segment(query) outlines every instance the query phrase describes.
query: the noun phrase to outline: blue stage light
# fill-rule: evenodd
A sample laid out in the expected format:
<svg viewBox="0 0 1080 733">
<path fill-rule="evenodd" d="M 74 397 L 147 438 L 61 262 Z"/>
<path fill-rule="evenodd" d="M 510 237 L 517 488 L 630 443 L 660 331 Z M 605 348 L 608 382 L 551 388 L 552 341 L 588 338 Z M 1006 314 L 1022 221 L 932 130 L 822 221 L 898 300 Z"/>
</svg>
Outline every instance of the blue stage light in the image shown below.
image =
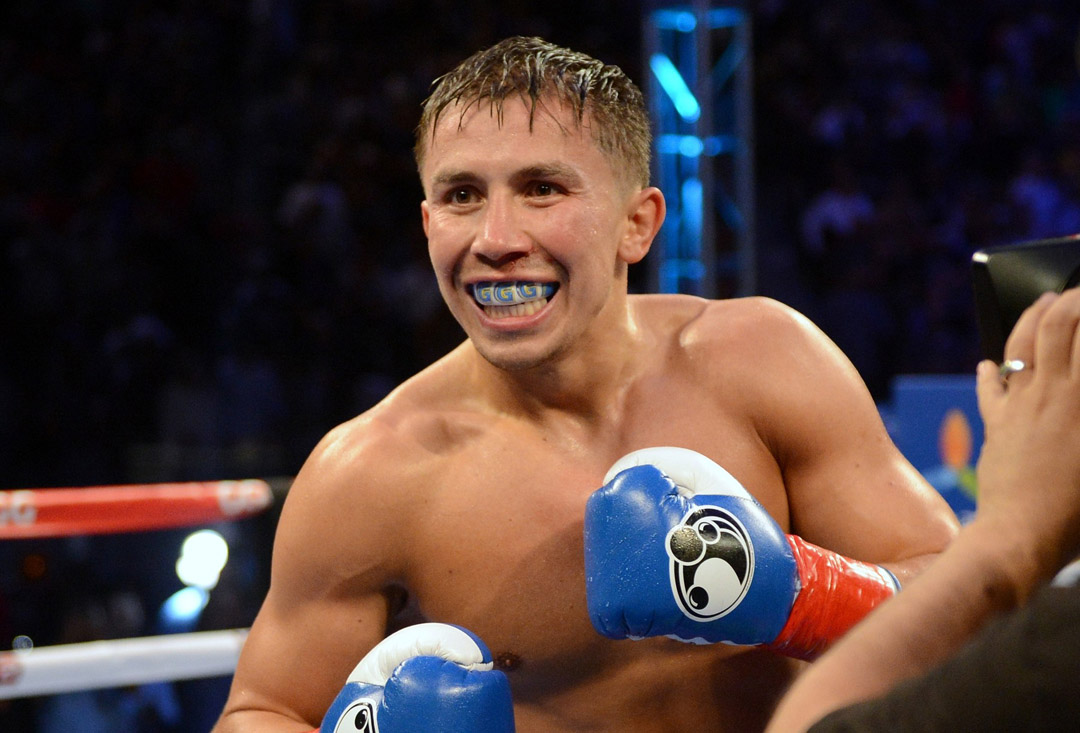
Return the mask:
<svg viewBox="0 0 1080 733">
<path fill-rule="evenodd" d="M 699 103 L 674 64 L 668 56 L 658 52 L 650 58 L 650 66 L 658 81 L 674 105 L 676 110 L 681 117 L 688 122 L 695 122 L 699 119 L 701 112 Z"/>
</svg>

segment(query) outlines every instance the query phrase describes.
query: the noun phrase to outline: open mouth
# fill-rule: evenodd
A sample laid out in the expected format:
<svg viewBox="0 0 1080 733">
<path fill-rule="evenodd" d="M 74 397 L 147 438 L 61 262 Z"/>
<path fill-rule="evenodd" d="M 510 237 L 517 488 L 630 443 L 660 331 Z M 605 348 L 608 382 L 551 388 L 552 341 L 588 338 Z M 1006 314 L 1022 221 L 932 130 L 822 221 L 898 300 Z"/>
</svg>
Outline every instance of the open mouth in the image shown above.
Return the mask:
<svg viewBox="0 0 1080 733">
<path fill-rule="evenodd" d="M 558 284 L 529 281 L 502 281 L 498 282 L 479 282 L 471 286 L 472 295 L 488 316 L 496 319 L 500 318 L 528 316 L 541 310 L 558 289 Z"/>
</svg>

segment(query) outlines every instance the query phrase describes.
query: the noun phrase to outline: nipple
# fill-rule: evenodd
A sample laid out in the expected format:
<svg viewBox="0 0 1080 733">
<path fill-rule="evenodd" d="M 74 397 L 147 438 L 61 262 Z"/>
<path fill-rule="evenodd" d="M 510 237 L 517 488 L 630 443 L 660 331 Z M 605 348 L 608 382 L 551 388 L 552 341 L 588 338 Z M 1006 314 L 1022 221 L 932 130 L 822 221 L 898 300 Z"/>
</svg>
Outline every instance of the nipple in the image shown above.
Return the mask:
<svg viewBox="0 0 1080 733">
<path fill-rule="evenodd" d="M 492 660 L 494 668 L 506 672 L 510 672 L 519 668 L 522 663 L 522 658 L 512 652 L 504 651 L 494 655 Z"/>
</svg>

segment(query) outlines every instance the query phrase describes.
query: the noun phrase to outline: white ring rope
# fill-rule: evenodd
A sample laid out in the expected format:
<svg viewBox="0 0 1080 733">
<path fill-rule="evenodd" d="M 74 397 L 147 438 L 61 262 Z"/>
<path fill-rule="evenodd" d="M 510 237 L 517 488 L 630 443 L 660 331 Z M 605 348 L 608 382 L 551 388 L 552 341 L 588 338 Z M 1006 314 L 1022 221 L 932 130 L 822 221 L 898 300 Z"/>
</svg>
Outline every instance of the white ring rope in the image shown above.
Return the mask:
<svg viewBox="0 0 1080 733">
<path fill-rule="evenodd" d="M 233 629 L 50 646 L 0 653 L 0 700 L 175 680 L 195 679 L 233 674 L 248 629 Z"/>
<path fill-rule="evenodd" d="M 27 537 L 54 537 L 169 528 L 206 522 L 237 519 L 261 512 L 271 503 L 274 494 L 285 494 L 292 480 L 290 476 L 267 480 L 224 481 L 0 491 L 0 540 Z M 161 682 L 230 675 L 235 669 L 248 629 L 236 629 L 79 643 L 0 652 L 0 700 Z"/>
</svg>

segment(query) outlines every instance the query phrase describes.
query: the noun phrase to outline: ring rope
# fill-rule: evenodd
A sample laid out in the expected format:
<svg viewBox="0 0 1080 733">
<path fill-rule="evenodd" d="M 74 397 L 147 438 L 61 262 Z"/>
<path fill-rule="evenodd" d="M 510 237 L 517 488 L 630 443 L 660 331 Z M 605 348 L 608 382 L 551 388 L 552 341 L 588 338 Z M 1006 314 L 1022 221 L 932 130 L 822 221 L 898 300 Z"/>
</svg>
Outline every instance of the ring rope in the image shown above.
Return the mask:
<svg viewBox="0 0 1080 733">
<path fill-rule="evenodd" d="M 228 675 L 233 673 L 248 629 L 221 630 L 50 646 L 0 653 L 0 700 L 87 690 Z"/>
<path fill-rule="evenodd" d="M 224 520 L 235 520 L 264 511 L 273 501 L 271 485 L 260 478 L 234 481 L 192 482 L 70 488 L 32 489 L 0 491 L 0 539 L 53 537 L 141 531 L 171 528 Z"/>
</svg>

